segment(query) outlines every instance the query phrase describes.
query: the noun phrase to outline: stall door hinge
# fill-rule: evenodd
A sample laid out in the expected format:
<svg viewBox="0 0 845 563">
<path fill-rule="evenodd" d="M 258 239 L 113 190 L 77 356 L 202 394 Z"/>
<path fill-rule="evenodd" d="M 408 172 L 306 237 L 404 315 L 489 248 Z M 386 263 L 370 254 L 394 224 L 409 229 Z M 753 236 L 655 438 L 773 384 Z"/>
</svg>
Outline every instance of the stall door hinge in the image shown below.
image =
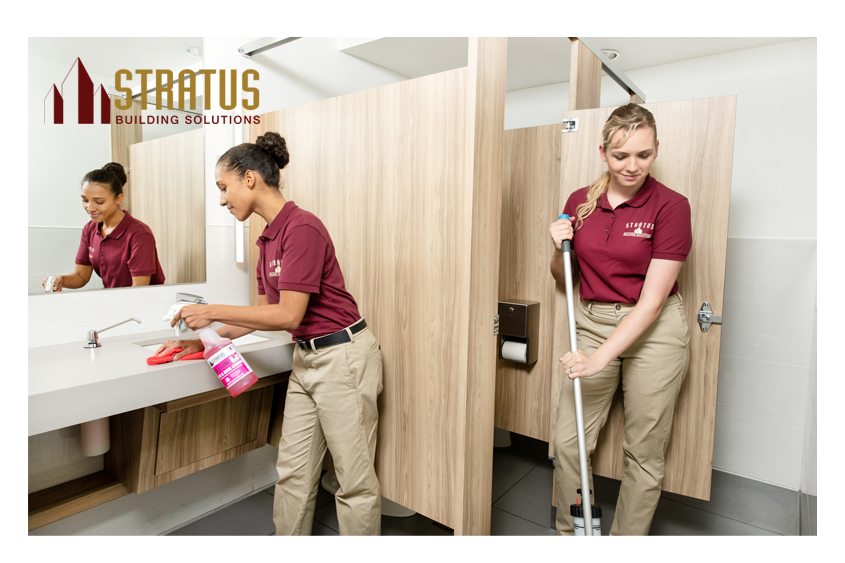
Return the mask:
<svg viewBox="0 0 845 563">
<path fill-rule="evenodd" d="M 498 315 L 494 315 L 494 335 L 498 335 L 499 333 L 499 317 Z"/>
</svg>

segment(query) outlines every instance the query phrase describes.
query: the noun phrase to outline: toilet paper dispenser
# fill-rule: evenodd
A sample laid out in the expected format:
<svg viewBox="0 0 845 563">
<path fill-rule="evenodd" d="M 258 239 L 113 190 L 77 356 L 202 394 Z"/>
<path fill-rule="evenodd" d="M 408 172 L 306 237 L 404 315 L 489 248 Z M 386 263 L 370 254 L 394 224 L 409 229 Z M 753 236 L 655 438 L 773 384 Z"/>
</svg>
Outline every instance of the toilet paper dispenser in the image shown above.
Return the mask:
<svg viewBox="0 0 845 563">
<path fill-rule="evenodd" d="M 498 358 L 525 364 L 534 364 L 538 358 L 539 334 L 539 309 L 540 303 L 536 301 L 510 300 L 498 302 L 499 333 L 498 352 Z"/>
</svg>

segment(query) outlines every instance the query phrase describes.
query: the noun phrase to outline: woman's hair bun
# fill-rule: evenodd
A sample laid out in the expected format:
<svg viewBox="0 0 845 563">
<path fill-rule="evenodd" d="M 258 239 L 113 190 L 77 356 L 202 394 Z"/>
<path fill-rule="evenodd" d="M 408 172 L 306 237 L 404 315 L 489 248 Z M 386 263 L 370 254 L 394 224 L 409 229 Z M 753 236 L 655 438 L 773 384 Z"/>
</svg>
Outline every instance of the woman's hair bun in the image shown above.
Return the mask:
<svg viewBox="0 0 845 563">
<path fill-rule="evenodd" d="M 124 168 L 121 164 L 115 162 L 111 162 L 102 167 L 102 170 L 109 172 L 115 175 L 119 179 L 121 187 L 125 185 L 127 181 L 127 177 Z"/>
<path fill-rule="evenodd" d="M 273 132 L 268 132 L 263 135 L 258 137 L 255 143 L 258 147 L 268 153 L 281 170 L 288 164 L 290 159 L 285 140 L 279 133 Z"/>
</svg>

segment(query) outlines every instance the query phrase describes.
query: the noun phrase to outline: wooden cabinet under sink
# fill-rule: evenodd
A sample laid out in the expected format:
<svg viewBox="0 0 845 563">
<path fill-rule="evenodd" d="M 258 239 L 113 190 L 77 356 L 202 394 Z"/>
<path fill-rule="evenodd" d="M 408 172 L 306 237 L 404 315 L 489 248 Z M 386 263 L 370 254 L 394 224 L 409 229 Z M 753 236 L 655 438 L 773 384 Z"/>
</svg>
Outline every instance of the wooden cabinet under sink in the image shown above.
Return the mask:
<svg viewBox="0 0 845 563">
<path fill-rule="evenodd" d="M 268 443 L 277 446 L 281 432 L 286 386 L 290 371 L 261 379 L 238 397 L 232 398 L 224 388 L 135 410 L 110 417 L 111 448 L 103 457 L 104 471 L 29 494 L 29 530 L 36 528 L 130 493 L 141 493 L 261 447 Z"/>
</svg>

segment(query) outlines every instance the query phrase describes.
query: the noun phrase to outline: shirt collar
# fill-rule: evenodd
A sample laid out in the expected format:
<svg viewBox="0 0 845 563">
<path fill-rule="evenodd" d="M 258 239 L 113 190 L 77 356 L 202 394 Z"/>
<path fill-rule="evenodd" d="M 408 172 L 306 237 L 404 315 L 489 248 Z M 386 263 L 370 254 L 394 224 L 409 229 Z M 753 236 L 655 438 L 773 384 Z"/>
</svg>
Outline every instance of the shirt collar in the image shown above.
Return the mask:
<svg viewBox="0 0 845 563">
<path fill-rule="evenodd" d="M 100 225 L 97 225 L 95 231 L 98 236 L 103 239 L 106 238 L 119 239 L 123 233 L 127 230 L 130 224 L 135 221 L 131 216 L 129 212 L 124 210 L 124 216 L 114 230 L 105 237 L 100 234 Z"/>
<path fill-rule="evenodd" d="M 642 207 L 650 197 L 655 190 L 657 182 L 649 173 L 646 178 L 643 185 L 637 193 L 630 199 L 620 204 L 631 207 Z M 607 192 L 605 191 L 602 195 L 599 201 L 598 206 L 605 209 L 614 210 L 607 200 Z"/>
<path fill-rule="evenodd" d="M 263 241 L 275 239 L 285 222 L 292 212 L 297 207 L 293 201 L 289 199 L 283 207 L 272 222 L 272 223 L 267 226 L 259 237 Z"/>
</svg>

